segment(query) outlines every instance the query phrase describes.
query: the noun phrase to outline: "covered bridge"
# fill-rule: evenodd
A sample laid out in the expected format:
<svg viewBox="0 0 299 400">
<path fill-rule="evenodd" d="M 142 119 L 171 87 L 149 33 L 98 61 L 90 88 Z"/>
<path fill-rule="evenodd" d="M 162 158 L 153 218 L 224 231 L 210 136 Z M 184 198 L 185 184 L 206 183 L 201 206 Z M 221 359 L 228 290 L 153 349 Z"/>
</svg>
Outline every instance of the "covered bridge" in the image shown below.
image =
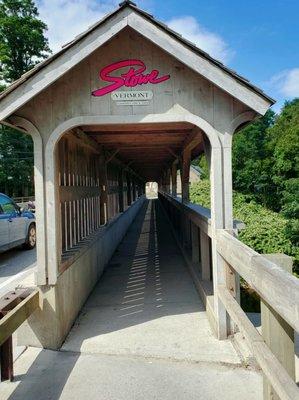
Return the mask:
<svg viewBox="0 0 299 400">
<path fill-rule="evenodd" d="M 241 243 L 233 236 L 231 151 L 233 135 L 238 129 L 266 112 L 273 103 L 272 99 L 244 78 L 190 43 L 129 1 L 124 1 L 119 8 L 81 34 L 55 54 L 24 75 L 0 95 L 0 122 L 32 135 L 34 142 L 34 156 L 37 234 L 37 271 L 36 282 L 42 307 L 32 315 L 22 327 L 21 341 L 27 345 L 55 349 L 60 348 L 82 307 L 130 226 L 136 224 L 144 208 L 148 206 L 149 220 L 163 211 L 169 219 L 181 250 L 187 259 L 191 255 L 189 266 L 195 283 L 204 304 L 213 331 L 218 339 L 224 339 L 235 330 L 235 325 L 228 317 L 228 312 L 239 326 L 244 322 L 238 311 L 238 272 L 293 326 L 298 326 L 298 305 L 294 304 L 294 293 L 298 300 L 298 291 L 292 277 Z M 189 181 L 190 161 L 204 152 L 209 161 L 211 186 L 211 211 L 189 203 Z M 158 183 L 159 199 L 148 204 L 145 195 L 145 183 L 153 181 Z M 277 302 L 272 293 L 280 294 L 280 280 L 294 288 L 293 294 Z M 153 232 L 138 250 L 140 255 L 157 240 Z M 182 195 L 177 197 L 176 183 L 178 169 L 181 177 Z M 283 391 L 284 385 L 280 381 L 277 389 Z M 267 275 L 267 286 L 261 283 Z"/>
</svg>

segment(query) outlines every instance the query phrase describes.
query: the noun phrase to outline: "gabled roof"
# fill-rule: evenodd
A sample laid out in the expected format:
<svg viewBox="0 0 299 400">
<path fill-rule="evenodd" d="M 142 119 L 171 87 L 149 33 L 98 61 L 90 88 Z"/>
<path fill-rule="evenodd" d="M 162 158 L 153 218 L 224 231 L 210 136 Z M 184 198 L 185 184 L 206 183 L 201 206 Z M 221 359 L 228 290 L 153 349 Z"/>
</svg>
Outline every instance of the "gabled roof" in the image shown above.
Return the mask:
<svg viewBox="0 0 299 400">
<path fill-rule="evenodd" d="M 152 15 L 137 7 L 136 4 L 129 0 L 126 0 L 119 4 L 119 8 L 108 14 L 85 31 L 77 36 L 73 40 L 62 47 L 62 49 L 37 65 L 32 69 L 23 75 L 9 86 L 0 95 L 0 106 L 3 99 L 33 77 L 42 71 L 46 67 L 62 56 L 76 45 L 84 40 L 88 36 L 119 14 L 125 9 L 129 9 L 133 11 L 144 19 L 163 31 L 193 52 L 209 62 L 210 64 L 215 66 L 225 72 L 229 76 L 251 91 L 255 93 L 262 98 L 268 103 L 268 107 L 276 102 L 275 100 L 268 96 L 259 88 L 252 84 L 246 79 L 227 67 L 222 63 L 212 57 L 207 53 L 200 49 L 193 43 L 185 39 L 179 34 L 171 29 L 165 24 L 155 19 Z M 3 117 L 0 110 L 0 120 L 3 119 L 11 113 Z M 60 77 L 59 75 L 53 82 Z M 131 26 L 129 22 L 127 26 Z M 184 59 L 180 61 L 184 63 Z M 171 54 L 175 57 L 177 55 Z M 188 66 L 192 69 L 192 66 Z M 204 77 L 209 78 L 203 75 Z"/>
</svg>

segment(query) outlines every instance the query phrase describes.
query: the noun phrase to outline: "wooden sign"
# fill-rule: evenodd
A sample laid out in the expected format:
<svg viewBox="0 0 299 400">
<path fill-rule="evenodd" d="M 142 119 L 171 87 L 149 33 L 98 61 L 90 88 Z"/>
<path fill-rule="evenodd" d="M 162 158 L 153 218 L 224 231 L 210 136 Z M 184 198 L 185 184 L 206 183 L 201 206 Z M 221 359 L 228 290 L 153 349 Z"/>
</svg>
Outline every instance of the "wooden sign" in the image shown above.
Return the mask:
<svg viewBox="0 0 299 400">
<path fill-rule="evenodd" d="M 153 92 L 151 91 L 118 91 L 111 93 L 111 99 L 116 102 L 117 105 L 148 105 L 150 100 L 153 98 Z"/>
<path fill-rule="evenodd" d="M 150 73 L 146 73 L 146 67 L 143 61 L 135 59 L 131 59 L 129 60 L 125 60 L 114 63 L 107 66 L 102 69 L 99 74 L 100 79 L 105 82 L 109 82 L 108 85 L 96 90 L 92 92 L 92 95 L 97 97 L 102 96 L 115 91 L 123 87 L 127 87 L 131 88 L 147 84 L 159 84 L 169 79 L 170 79 L 170 75 L 159 76 L 160 74 L 159 70 L 153 69 Z"/>
</svg>

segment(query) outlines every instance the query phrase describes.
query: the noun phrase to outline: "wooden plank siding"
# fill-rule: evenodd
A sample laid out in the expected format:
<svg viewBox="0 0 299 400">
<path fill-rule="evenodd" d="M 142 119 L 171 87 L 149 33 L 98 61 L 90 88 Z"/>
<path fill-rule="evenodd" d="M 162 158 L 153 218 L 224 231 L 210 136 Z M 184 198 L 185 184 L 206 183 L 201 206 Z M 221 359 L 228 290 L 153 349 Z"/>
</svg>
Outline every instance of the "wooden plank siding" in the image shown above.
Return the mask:
<svg viewBox="0 0 299 400">
<path fill-rule="evenodd" d="M 59 246 L 60 270 L 65 270 L 65 262 L 69 266 L 69 258 L 74 256 L 81 248 L 89 237 L 95 233 L 101 226 L 107 223 L 120 213 L 120 200 L 119 175 L 123 168 L 112 160 L 108 163 L 104 160 L 110 158 L 100 153 L 100 148 L 89 146 L 74 133 L 70 131 L 63 135 L 58 143 L 56 153 L 59 209 Z M 124 204 L 123 210 L 127 209 L 129 205 L 127 199 L 127 183 L 125 179 L 122 188 L 122 196 Z M 132 188 L 138 185 L 128 170 L 126 173 L 132 183 L 131 188 L 131 196 L 133 201 L 135 192 Z M 107 178 L 105 187 L 103 177 L 105 167 L 107 171 Z M 100 207 L 103 199 L 105 203 L 104 208 Z M 100 215 L 105 212 L 105 217 Z"/>
</svg>

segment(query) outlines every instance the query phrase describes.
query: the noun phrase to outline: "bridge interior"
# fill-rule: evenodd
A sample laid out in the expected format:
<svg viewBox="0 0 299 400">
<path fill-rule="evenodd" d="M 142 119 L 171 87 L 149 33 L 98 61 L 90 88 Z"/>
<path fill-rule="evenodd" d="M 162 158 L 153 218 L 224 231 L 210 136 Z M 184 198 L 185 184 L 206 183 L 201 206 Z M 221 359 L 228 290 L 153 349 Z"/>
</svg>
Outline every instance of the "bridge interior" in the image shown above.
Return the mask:
<svg viewBox="0 0 299 400">
<path fill-rule="evenodd" d="M 159 200 L 146 200 L 114 254 L 104 273 L 85 304 L 71 331 L 60 350 L 55 352 L 30 348 L 15 363 L 16 379 L 12 384 L 0 386 L 0 398 L 9 400 L 30 399 L 43 400 L 47 398 L 64 400 L 90 398 L 113 399 L 152 399 L 156 398 L 175 399 L 230 399 L 236 391 L 240 399 L 257 400 L 262 398 L 262 377 L 258 372 L 243 367 L 241 358 L 231 340 L 220 341 L 216 339 L 211 330 L 204 307 L 198 295 L 183 256 L 174 238 L 170 224 Z"/>
<path fill-rule="evenodd" d="M 123 240 L 113 256 L 108 266 L 93 292 L 85 304 L 77 321 L 62 347 L 66 351 L 123 355 L 129 355 L 180 360 L 220 362 L 239 364 L 240 360 L 230 341 L 218 341 L 212 333 L 203 305 L 196 290 L 180 250 L 173 237 L 170 225 L 158 199 L 145 202 Z"/>
<path fill-rule="evenodd" d="M 37 272 L 34 291 L 17 305 L 15 312 L 20 316 L 17 324 L 8 322 L 14 313 L 0 320 L 9 325 L 4 339 L 11 337 L 11 328 L 18 326 L 18 342 L 30 348 L 15 362 L 16 381 L 0 388 L 0 399 L 141 399 L 232 399 L 259 400 L 262 395 L 262 377 L 256 371 L 245 368 L 230 336 L 240 329 L 264 375 L 264 388 L 272 396 L 273 391 L 282 399 L 298 399 L 298 390 L 294 378 L 294 344 L 289 329 L 299 330 L 298 305 L 299 293 L 298 280 L 276 263 L 257 253 L 235 237 L 232 194 L 232 139 L 238 129 L 266 112 L 274 101 L 248 81 L 187 41 L 129 1 L 122 1 L 119 8 L 73 40 L 59 52 L 33 68 L 1 94 L 1 122 L 31 134 L 34 140 L 34 149 L 37 240 Z M 189 202 L 189 177 L 191 161 L 204 151 L 209 168 L 211 210 Z M 252 325 L 240 305 L 240 276 L 254 289 L 266 306 L 267 319 L 262 337 Z M 143 103 L 114 101 L 113 95 L 93 96 L 101 86 L 113 91 L 113 79 L 124 84 L 117 88 L 146 90 L 151 99 Z M 138 87 L 122 79 L 130 74 L 143 80 L 143 72 L 163 79 L 159 81 L 150 79 Z M 158 182 L 158 200 L 148 201 L 145 197 L 145 184 L 150 181 Z M 269 322 L 276 313 L 288 326 L 278 330 Z M 181 197 L 177 196 L 177 175 L 181 178 Z M 280 343 L 287 343 L 282 353 Z M 7 358 L 11 358 L 11 342 Z M 107 77 L 107 69 L 114 73 Z"/>
<path fill-rule="evenodd" d="M 104 149 L 108 151 L 125 165 L 129 165 L 145 182 L 150 181 L 159 181 L 162 171 L 180 157 L 183 150 L 192 144 L 192 150 L 191 159 L 203 151 L 203 139 L 198 137 L 199 130 L 194 125 L 186 123 L 171 123 L 144 123 L 120 125 L 119 124 L 82 126 L 81 129 L 88 137 L 92 139 Z M 195 143 L 191 143 L 195 140 Z"/>
<path fill-rule="evenodd" d="M 90 236 L 103 226 L 108 224 L 127 209 L 145 193 L 145 182 L 158 182 L 160 189 L 177 196 L 177 171 L 180 170 L 182 185 L 182 195 L 187 201 L 189 196 L 189 173 L 191 160 L 204 151 L 204 134 L 201 130 L 190 123 L 181 122 L 163 123 L 136 123 L 136 124 L 84 125 L 65 132 L 59 140 L 56 150 L 56 161 L 58 196 L 59 203 L 56 218 L 58 222 L 58 249 L 60 261 L 59 271 L 62 272 L 69 268 L 81 247 L 85 245 Z"/>
</svg>

